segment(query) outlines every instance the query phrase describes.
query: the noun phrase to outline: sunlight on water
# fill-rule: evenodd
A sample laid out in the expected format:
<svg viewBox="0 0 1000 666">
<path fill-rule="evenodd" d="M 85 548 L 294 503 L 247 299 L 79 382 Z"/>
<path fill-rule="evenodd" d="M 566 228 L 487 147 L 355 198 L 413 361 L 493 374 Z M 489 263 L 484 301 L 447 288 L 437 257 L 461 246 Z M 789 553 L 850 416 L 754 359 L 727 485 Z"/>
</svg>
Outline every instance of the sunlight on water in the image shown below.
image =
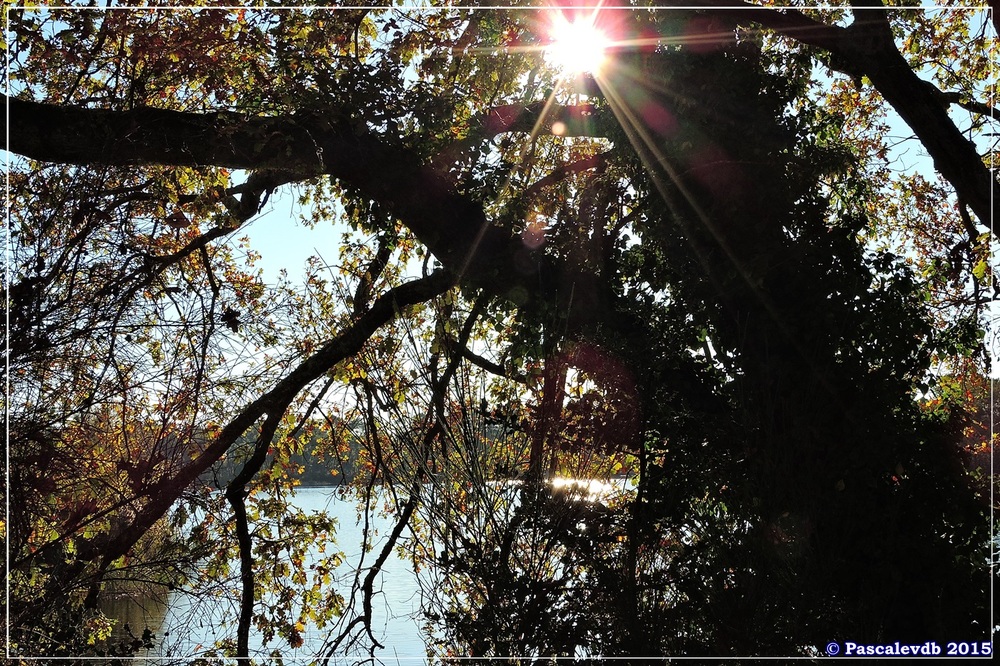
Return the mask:
<svg viewBox="0 0 1000 666">
<path fill-rule="evenodd" d="M 598 479 L 580 479 L 560 477 L 552 478 L 550 483 L 555 491 L 579 496 L 588 501 L 598 501 L 606 498 L 613 493 L 623 490 L 623 488 Z"/>
</svg>

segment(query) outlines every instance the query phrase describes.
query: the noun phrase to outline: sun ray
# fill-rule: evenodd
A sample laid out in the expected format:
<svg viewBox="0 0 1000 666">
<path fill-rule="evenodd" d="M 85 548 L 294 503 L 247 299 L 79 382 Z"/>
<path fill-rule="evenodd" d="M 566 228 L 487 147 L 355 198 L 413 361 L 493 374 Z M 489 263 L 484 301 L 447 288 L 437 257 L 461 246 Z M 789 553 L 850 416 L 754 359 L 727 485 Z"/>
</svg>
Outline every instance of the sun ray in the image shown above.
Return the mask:
<svg viewBox="0 0 1000 666">
<path fill-rule="evenodd" d="M 615 51 L 656 48 L 665 44 L 698 40 L 701 45 L 714 40 L 716 35 L 662 37 L 662 36 L 619 39 L 607 34 L 598 26 L 598 19 L 604 4 L 602 0 L 590 12 L 569 18 L 562 10 L 555 10 L 549 21 L 551 42 L 544 44 L 471 48 L 468 52 L 501 54 L 506 53 L 540 53 L 565 76 L 575 78 L 581 74 L 590 74 L 608 100 L 612 110 L 645 164 L 661 196 L 673 208 L 667 197 L 668 189 L 662 181 L 663 174 L 675 182 L 682 195 L 714 236 L 719 237 L 718 232 L 711 228 L 711 222 L 679 180 L 679 176 L 656 145 L 643 123 L 616 92 L 610 82 L 614 76 L 604 70 L 615 66 L 610 54 Z M 529 150 L 543 130 L 556 102 L 557 91 L 553 89 L 548 96 L 517 159 L 523 166 L 526 162 Z M 490 223 L 487 221 L 479 231 L 468 256 L 459 273 L 464 274 Z M 501 193 L 512 188 L 515 172 L 510 172 L 501 187 Z M 724 249 L 735 262 L 735 257 L 729 248 Z M 619 64 L 618 75 L 623 73 Z"/>
<path fill-rule="evenodd" d="M 684 184 L 680 174 L 662 150 L 642 119 L 629 106 L 625 99 L 611 82 L 617 77 L 601 77 L 601 89 L 612 111 L 644 166 L 657 192 L 679 222 L 685 218 L 670 193 L 663 176 L 669 179 L 694 213 L 697 219 L 715 239 L 727 259 L 750 288 L 764 309 L 794 347 L 806 361 L 821 383 L 830 388 L 822 374 L 805 352 L 801 345 L 790 333 L 791 329 L 772 301 L 753 281 L 721 231 L 697 201 L 692 193 Z M 691 242 L 691 247 L 703 268 L 705 276 L 711 277 L 714 273 L 709 259 L 698 245 Z"/>
<path fill-rule="evenodd" d="M 553 90 L 547 98 L 543 108 L 535 122 L 529 135 L 529 139 L 521 149 L 518 160 L 523 165 L 526 160 L 528 152 L 535 142 L 545 124 L 546 119 L 555 103 L 555 91 Z M 492 223 L 488 216 L 479 229 L 463 264 L 458 273 L 459 278 L 465 275 L 471 262 L 489 227 Z M 510 172 L 499 189 L 499 197 L 506 195 L 512 186 L 514 173 Z"/>
</svg>

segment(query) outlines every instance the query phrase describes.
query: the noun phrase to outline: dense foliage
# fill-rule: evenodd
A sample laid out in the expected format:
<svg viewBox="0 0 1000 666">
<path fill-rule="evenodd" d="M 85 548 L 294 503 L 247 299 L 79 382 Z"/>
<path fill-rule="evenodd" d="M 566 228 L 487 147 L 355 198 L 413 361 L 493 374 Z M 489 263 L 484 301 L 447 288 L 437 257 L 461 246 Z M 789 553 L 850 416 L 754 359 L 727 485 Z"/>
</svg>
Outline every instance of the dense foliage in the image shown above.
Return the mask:
<svg viewBox="0 0 1000 666">
<path fill-rule="evenodd" d="M 864 3 L 826 9 L 695 9 L 651 10 L 624 1 L 598 9 L 429 7 L 184 9 L 7 6 L 10 67 L 6 149 L 10 150 L 7 304 L 9 641 L 13 657 L 127 655 L 156 639 L 150 631 L 114 635 L 102 598 L 167 589 L 235 599 L 238 625 L 206 655 L 252 657 L 251 632 L 279 656 L 303 645 L 306 628 L 328 632 L 316 660 L 382 646 L 371 622 L 376 573 L 397 546 L 435 581 L 424 593 L 430 655 L 818 656 L 828 641 L 991 640 L 990 472 L 988 310 L 998 291 L 989 253 L 993 196 L 993 27 L 980 9 L 889 9 Z M 360 512 L 387 511 L 396 521 L 387 544 L 357 570 L 349 599 L 335 591 L 337 521 L 291 508 L 290 492 L 324 474 L 357 494 Z M 303 280 L 266 283 L 246 232 L 271 197 L 295 195 L 307 226 L 340 224 L 343 243 L 308 261 Z M 553 20 L 590 20 L 614 41 L 594 73 L 560 71 L 548 56 Z M 600 502 L 558 490 L 548 481 L 563 477 L 628 479 L 631 490 Z M 931 156 L 913 170 L 904 162 L 911 143 Z"/>
</svg>

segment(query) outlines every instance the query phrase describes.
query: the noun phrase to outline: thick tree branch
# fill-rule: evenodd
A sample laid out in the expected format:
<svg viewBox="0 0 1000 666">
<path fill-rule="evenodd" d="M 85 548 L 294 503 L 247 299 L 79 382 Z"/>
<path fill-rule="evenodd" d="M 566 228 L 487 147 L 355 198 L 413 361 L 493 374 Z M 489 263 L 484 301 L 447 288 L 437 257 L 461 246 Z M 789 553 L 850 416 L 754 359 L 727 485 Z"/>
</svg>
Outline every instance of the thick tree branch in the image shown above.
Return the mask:
<svg viewBox="0 0 1000 666">
<path fill-rule="evenodd" d="M 49 104 L 8 97 L 10 145 L 5 147 L 14 152 L 39 161 L 80 164 L 126 165 L 155 163 L 182 166 L 212 165 L 238 169 L 267 169 L 314 172 L 322 170 L 323 160 L 307 129 L 290 117 L 251 117 L 225 112 L 200 114 L 145 107 L 124 111 L 118 111 Z"/>
<path fill-rule="evenodd" d="M 310 174 L 293 171 L 269 170 L 259 170 L 252 173 L 243 184 L 232 190 L 239 190 L 240 196 L 239 200 L 228 191 L 223 199 L 224 204 L 234 218 L 235 226 L 241 225 L 259 212 L 272 192 L 282 185 L 301 180 Z"/>
<path fill-rule="evenodd" d="M 273 170 L 285 179 L 290 172 L 309 176 L 325 172 L 365 197 L 381 202 L 464 284 L 522 305 L 528 299 L 557 302 L 561 293 L 590 278 L 578 267 L 559 265 L 541 250 L 526 247 L 519 237 L 490 224 L 480 203 L 457 192 L 446 176 L 428 165 L 413 151 L 386 142 L 351 119 L 317 114 L 261 118 L 225 113 L 198 114 L 150 109 L 115 111 L 56 106 L 10 99 L 10 150 L 34 159 L 83 164 L 135 164 L 214 165 L 251 170 Z M 508 127 L 534 126 L 526 116 Z M 61 128 L 49 133 L 50 126 Z"/>
<path fill-rule="evenodd" d="M 919 78 L 896 48 L 886 12 L 880 9 L 863 12 L 847 31 L 849 38 L 842 41 L 840 53 L 857 69 L 869 78 L 876 89 L 913 130 L 933 159 L 935 167 L 954 187 L 958 195 L 978 217 L 981 224 L 989 225 L 994 212 L 993 201 L 1000 200 L 1000 187 L 981 158 L 974 144 L 966 138 L 953 122 L 939 100 L 936 88 Z"/>
<path fill-rule="evenodd" d="M 548 174 L 534 183 L 524 191 L 524 198 L 530 201 L 542 190 L 565 179 L 572 174 L 602 167 L 606 164 L 609 153 L 602 153 L 578 160 L 574 162 L 562 165 L 554 169 Z"/>
<path fill-rule="evenodd" d="M 615 122 L 607 109 L 601 109 L 592 104 L 562 105 L 543 100 L 525 104 L 515 104 L 499 105 L 470 120 L 467 135 L 445 148 L 433 161 L 436 168 L 445 171 L 465 154 L 502 134 L 509 133 L 529 133 L 575 137 L 589 137 L 598 138 L 604 136 L 603 126 L 606 121 Z"/>
<path fill-rule="evenodd" d="M 512 132 L 555 134 L 562 136 L 574 136 L 597 137 L 602 136 L 596 122 L 602 116 L 602 112 L 593 104 L 562 105 L 543 100 L 527 104 L 511 104 L 494 107 L 480 117 L 473 123 L 480 128 L 480 135 L 485 138 L 493 138 L 503 133 Z M 562 126 L 555 130 L 556 123 Z"/>
<path fill-rule="evenodd" d="M 951 91 L 942 91 L 932 84 L 928 83 L 931 87 L 933 92 L 941 101 L 945 106 L 953 104 L 971 113 L 985 116 L 994 117 L 996 112 L 991 106 L 985 103 L 971 98 L 959 92 Z"/>
<path fill-rule="evenodd" d="M 674 7 L 688 7 L 711 8 L 713 14 L 725 16 L 737 23 L 744 24 L 751 21 L 803 43 L 830 51 L 837 50 L 845 36 L 845 29 L 838 26 L 831 26 L 810 18 L 796 10 L 788 8 L 775 9 L 762 7 L 746 2 L 727 0 L 673 0 L 663 4 Z"/>
</svg>

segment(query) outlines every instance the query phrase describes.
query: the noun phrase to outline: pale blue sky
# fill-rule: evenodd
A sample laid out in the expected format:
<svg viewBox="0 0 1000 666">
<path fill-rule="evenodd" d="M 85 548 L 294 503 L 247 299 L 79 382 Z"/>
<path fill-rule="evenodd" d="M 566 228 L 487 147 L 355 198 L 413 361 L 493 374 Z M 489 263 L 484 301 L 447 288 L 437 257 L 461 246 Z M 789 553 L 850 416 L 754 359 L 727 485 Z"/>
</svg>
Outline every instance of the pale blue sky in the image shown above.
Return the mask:
<svg viewBox="0 0 1000 666">
<path fill-rule="evenodd" d="M 298 203 L 298 194 L 289 187 L 282 187 L 274 192 L 259 215 L 243 225 L 234 237 L 249 236 L 252 248 L 260 253 L 261 257 L 256 266 L 263 270 L 264 281 L 269 285 L 276 284 L 280 269 L 286 269 L 289 280 L 293 283 L 300 282 L 305 272 L 305 263 L 310 256 L 322 256 L 327 262 L 335 263 L 338 258 L 342 234 L 349 229 L 341 222 L 321 222 L 311 229 L 303 225 L 301 218 L 310 211 Z M 237 176 L 233 183 L 242 182 Z"/>
</svg>

